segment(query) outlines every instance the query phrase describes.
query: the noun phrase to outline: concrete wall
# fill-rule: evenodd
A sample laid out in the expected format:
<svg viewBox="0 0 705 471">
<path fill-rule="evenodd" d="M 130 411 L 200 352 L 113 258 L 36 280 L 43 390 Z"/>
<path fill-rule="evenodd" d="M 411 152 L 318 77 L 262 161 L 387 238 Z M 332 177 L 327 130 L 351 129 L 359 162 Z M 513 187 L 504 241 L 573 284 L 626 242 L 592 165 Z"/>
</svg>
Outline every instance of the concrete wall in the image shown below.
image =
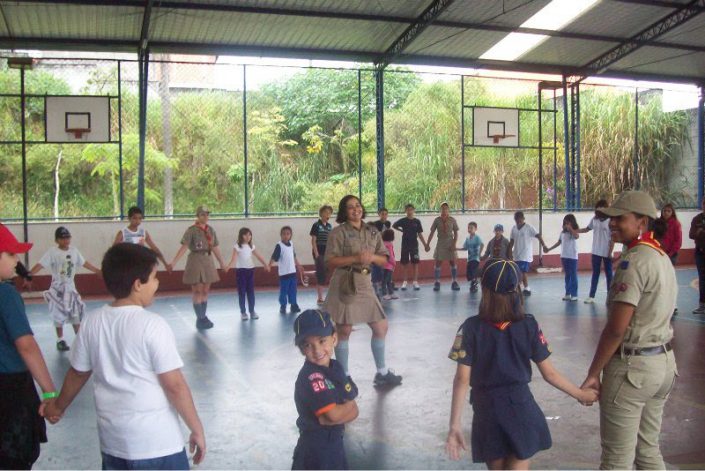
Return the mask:
<svg viewBox="0 0 705 471">
<path fill-rule="evenodd" d="M 293 227 L 293 241 L 300 261 L 311 270 L 313 264 L 309 232 L 315 219 L 310 217 L 287 217 L 283 218 L 211 219 L 211 223 L 218 235 L 223 256 L 227 264 L 231 256 L 238 230 L 244 226 L 252 229 L 254 244 L 267 260 L 279 238 L 279 230 L 284 224 Z M 100 266 L 102 255 L 112 243 L 116 234 L 126 223 L 115 221 L 94 221 L 90 222 L 69 222 L 59 223 L 38 222 L 29 224 L 29 240 L 35 244 L 29 255 L 30 267 L 37 262 L 48 248 L 54 245 L 53 235 L 55 228 L 62 224 L 69 229 L 73 237 L 72 242 L 92 264 Z M 144 225 L 169 262 L 179 248 L 181 236 L 193 220 L 147 220 Z M 507 239 L 513 224 L 513 212 L 454 215 L 460 227 L 459 246 L 467 234 L 467 222 L 474 221 L 478 223 L 478 233 L 486 243 L 493 235 L 492 228 L 496 223 L 504 224 Z M 545 212 L 543 218 L 543 237 L 548 245 L 552 245 L 558 238 L 565 212 Z M 687 237 L 690 221 L 699 212 L 693 211 L 679 211 L 678 215 L 684 230 L 683 249 L 678 263 L 693 264 L 693 242 Z M 106 291 L 100 279 L 84 269 L 80 269 L 76 278 L 79 291 L 85 294 L 102 294 Z M 186 289 L 180 280 L 186 259 L 185 255 L 171 274 L 160 273 L 161 290 Z M 579 269 L 589 269 L 592 233 L 582 234 L 578 242 L 580 256 Z M 433 275 L 432 252 L 421 252 L 421 277 L 427 278 Z M 276 285 L 276 275 L 256 270 L 256 282 L 257 286 Z M 545 266 L 560 266 L 559 248 L 542 258 Z M 235 287 L 235 274 L 231 270 L 215 287 Z M 50 279 L 42 271 L 34 283 L 34 289 L 45 289 Z M 589 223 L 593 212 L 576 212 L 579 225 L 583 227 Z M 420 215 L 426 238 L 435 215 Z M 538 213 L 526 212 L 527 222 L 539 229 Z M 21 224 L 6 224 L 21 241 L 23 229 Z M 401 240 L 398 232 L 394 248 L 399 257 Z M 538 241 L 534 245 L 535 263 L 538 262 Z M 394 221 L 402 215 L 391 215 L 390 220 Z M 368 220 L 376 220 L 376 214 L 369 217 Z M 446 266 L 443 275 L 448 275 Z M 401 274 L 398 269 L 395 278 Z M 461 251 L 460 258 L 465 258 Z M 463 262 L 460 270 L 464 270 Z"/>
</svg>

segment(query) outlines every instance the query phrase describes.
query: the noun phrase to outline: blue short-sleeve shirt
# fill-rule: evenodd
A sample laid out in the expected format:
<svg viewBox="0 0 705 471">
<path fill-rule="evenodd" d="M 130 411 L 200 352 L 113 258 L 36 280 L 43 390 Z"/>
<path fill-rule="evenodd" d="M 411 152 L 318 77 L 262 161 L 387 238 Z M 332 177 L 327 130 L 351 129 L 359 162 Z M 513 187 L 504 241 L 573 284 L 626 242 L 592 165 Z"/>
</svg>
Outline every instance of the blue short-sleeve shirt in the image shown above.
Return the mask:
<svg viewBox="0 0 705 471">
<path fill-rule="evenodd" d="M 345 425 L 324 426 L 319 423 L 318 418 L 339 404 L 355 399 L 358 392 L 357 387 L 350 377 L 346 376 L 343 368 L 337 360 L 332 359 L 328 368 L 317 365 L 306 361 L 299 373 L 295 387 L 295 401 L 298 414 L 297 425 L 300 431 L 329 430 L 343 430 Z"/>
<path fill-rule="evenodd" d="M 522 321 L 492 324 L 475 316 L 468 318 L 459 328 L 449 355 L 450 359 L 472 367 L 470 381 L 473 388 L 492 388 L 530 382 L 532 373 L 530 361 L 539 363 L 549 357 L 551 353 L 547 342 L 535 318 L 527 313 Z"/>
<path fill-rule="evenodd" d="M 24 303 L 20 295 L 14 287 L 8 283 L 0 283 L 0 373 L 17 373 L 27 371 L 27 367 L 18 352 L 15 346 L 15 341 L 22 336 L 33 334 L 26 315 Z"/>
</svg>

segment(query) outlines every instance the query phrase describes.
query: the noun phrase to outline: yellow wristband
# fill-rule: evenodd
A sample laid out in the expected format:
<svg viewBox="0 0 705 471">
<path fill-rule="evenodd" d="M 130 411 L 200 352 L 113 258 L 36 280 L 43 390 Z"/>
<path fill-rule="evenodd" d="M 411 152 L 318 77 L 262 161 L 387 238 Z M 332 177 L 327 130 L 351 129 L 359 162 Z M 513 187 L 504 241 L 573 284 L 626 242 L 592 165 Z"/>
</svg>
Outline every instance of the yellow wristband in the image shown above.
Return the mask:
<svg viewBox="0 0 705 471">
<path fill-rule="evenodd" d="M 42 393 L 42 399 L 45 400 L 55 398 L 59 396 L 59 392 L 55 391 L 53 392 L 46 392 Z"/>
</svg>

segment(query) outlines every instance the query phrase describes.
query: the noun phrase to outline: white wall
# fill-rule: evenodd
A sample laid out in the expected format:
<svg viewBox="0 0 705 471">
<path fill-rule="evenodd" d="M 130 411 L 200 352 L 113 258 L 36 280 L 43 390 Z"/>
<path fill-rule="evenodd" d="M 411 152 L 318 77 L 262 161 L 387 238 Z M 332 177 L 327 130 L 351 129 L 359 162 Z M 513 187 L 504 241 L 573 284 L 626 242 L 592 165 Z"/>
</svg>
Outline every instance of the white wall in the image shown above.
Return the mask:
<svg viewBox="0 0 705 471">
<path fill-rule="evenodd" d="M 293 241 L 300 261 L 304 264 L 313 264 L 309 232 L 315 218 L 307 217 L 280 217 L 282 218 L 211 219 L 210 223 L 216 231 L 226 263 L 229 261 L 238 231 L 244 225 L 252 230 L 254 243 L 267 260 L 279 238 L 280 228 L 286 224 L 293 228 Z M 72 242 L 92 264 L 99 266 L 103 255 L 114 239 L 116 233 L 127 223 L 112 221 L 91 221 L 58 223 L 38 222 L 29 224 L 29 240 L 35 244 L 30 253 L 30 266 L 37 262 L 48 248 L 54 245 L 54 230 L 61 225 L 67 227 L 72 235 Z M 172 259 L 179 247 L 181 236 L 193 220 L 147 220 L 143 223 L 155 242 L 164 254 L 168 262 Z M 498 223 L 503 224 L 507 238 L 514 223 L 512 212 L 500 213 L 453 214 L 460 228 L 459 246 L 467 235 L 467 222 L 474 221 L 478 223 L 478 233 L 486 243 L 493 235 L 493 226 Z M 543 218 L 543 238 L 551 246 L 557 239 L 561 230 L 562 219 L 566 212 L 545 212 Z M 694 248 L 694 243 L 686 236 L 691 220 L 699 211 L 678 211 L 678 216 L 683 226 L 683 248 Z M 578 242 L 579 253 L 591 253 L 592 233 L 582 234 Z M 575 212 L 580 227 L 587 225 L 593 215 L 592 211 Z M 429 233 L 430 226 L 436 215 L 420 215 L 426 238 Z M 5 225 L 22 241 L 23 228 L 21 224 L 10 223 Z M 525 212 L 527 222 L 538 229 L 538 212 Z M 394 248 L 399 255 L 401 240 L 398 231 Z M 421 252 L 421 259 L 432 259 L 433 247 L 430 253 Z M 177 270 L 183 269 L 186 259 L 185 255 L 177 266 Z M 390 215 L 390 221 L 394 221 L 404 215 Z M 368 221 L 377 220 L 376 214 L 371 214 Z M 538 243 L 534 243 L 534 253 L 538 255 Z M 557 248 L 552 254 L 560 253 Z"/>
</svg>

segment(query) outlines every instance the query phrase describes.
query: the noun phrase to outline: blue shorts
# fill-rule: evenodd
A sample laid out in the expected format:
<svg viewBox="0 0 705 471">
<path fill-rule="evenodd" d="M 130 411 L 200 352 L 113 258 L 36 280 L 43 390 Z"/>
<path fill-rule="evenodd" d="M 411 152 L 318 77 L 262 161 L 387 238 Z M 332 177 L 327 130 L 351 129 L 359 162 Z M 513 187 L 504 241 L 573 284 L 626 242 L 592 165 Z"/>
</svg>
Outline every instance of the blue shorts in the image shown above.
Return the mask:
<svg viewBox="0 0 705 471">
<path fill-rule="evenodd" d="M 473 461 L 477 463 L 486 462 L 514 455 L 521 460 L 529 459 L 537 452 L 551 447 L 552 443 L 550 432 L 544 415 L 531 393 L 527 383 L 513 386 L 494 388 L 483 392 L 472 389 L 471 400 L 474 410 L 471 436 Z"/>
<path fill-rule="evenodd" d="M 524 261 L 517 261 L 515 262 L 522 273 L 527 273 L 530 271 L 530 262 Z"/>
<path fill-rule="evenodd" d="M 309 431 L 301 432 L 293 456 L 292 470 L 345 470 L 349 469 L 343 442 L 343 430 L 320 430 L 318 431 Z"/>
</svg>

